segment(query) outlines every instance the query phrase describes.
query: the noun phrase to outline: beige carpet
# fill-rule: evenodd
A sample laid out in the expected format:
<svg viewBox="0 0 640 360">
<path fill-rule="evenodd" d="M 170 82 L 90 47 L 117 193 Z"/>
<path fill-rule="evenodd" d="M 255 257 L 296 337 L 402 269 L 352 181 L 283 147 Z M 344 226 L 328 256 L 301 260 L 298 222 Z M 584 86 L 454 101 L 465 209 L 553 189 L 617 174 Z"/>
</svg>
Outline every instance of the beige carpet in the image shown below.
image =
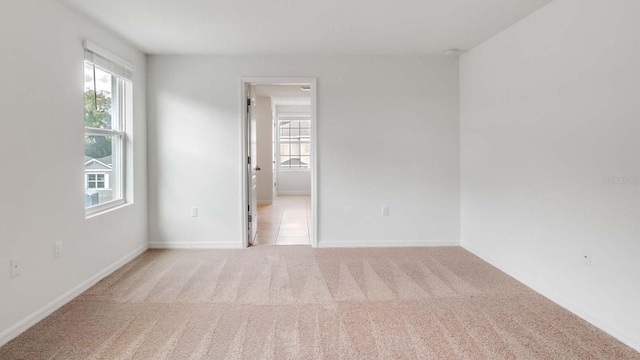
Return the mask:
<svg viewBox="0 0 640 360">
<path fill-rule="evenodd" d="M 181 251 L 150 251 L 128 264 L 43 321 L 0 349 L 0 359 L 418 359 L 640 359 L 640 354 L 522 285 L 461 248 L 351 249 L 314 249 L 300 246 L 264 246 L 243 250 Z"/>
</svg>

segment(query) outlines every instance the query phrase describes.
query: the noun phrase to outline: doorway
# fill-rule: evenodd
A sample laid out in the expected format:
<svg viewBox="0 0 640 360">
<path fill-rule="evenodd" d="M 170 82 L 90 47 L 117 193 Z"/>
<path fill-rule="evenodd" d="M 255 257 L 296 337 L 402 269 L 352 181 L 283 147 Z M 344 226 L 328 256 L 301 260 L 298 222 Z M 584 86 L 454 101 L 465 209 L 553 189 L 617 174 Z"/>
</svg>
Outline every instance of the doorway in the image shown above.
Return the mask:
<svg viewBox="0 0 640 360">
<path fill-rule="evenodd" d="M 317 248 L 317 147 L 316 78 L 242 78 L 242 154 L 244 191 L 242 211 L 243 225 L 243 247 L 274 245 L 310 245 Z"/>
<path fill-rule="evenodd" d="M 276 195 L 275 199 L 270 204 L 258 203 L 258 214 L 257 233 L 252 246 L 277 245 L 310 245 L 311 221 L 311 195 Z"/>
</svg>

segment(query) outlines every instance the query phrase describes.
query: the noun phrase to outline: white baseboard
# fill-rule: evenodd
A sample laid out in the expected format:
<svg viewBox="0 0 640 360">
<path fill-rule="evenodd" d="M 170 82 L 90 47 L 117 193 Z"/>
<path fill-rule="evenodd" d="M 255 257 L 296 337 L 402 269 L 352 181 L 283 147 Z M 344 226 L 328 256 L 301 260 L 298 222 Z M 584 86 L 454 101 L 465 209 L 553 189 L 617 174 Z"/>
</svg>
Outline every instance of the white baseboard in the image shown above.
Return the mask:
<svg viewBox="0 0 640 360">
<path fill-rule="evenodd" d="M 277 195 L 282 195 L 286 196 L 289 195 L 311 195 L 311 192 L 309 191 L 277 191 Z"/>
<path fill-rule="evenodd" d="M 94 285 L 99 281 L 106 277 L 133 259 L 146 251 L 148 247 L 145 245 L 131 252 L 120 259 L 67 292 L 22 320 L 8 329 L 0 333 L 0 346 L 2 346 L 57 310 Z"/>
<path fill-rule="evenodd" d="M 600 317 L 589 311 L 585 310 L 580 306 L 571 301 L 556 294 L 542 286 L 528 276 L 524 275 L 519 271 L 509 266 L 503 264 L 474 246 L 462 242 L 461 246 L 466 250 L 481 258 L 483 260 L 507 274 L 543 296 L 588 322 L 612 336 L 627 345 L 640 352 L 640 339 L 633 339 L 632 337 L 622 334 L 600 319 Z"/>
<path fill-rule="evenodd" d="M 257 200 L 257 204 L 262 205 L 270 205 L 274 202 L 271 200 Z"/>
<path fill-rule="evenodd" d="M 352 248 L 375 247 L 433 247 L 456 246 L 460 246 L 460 242 L 457 240 L 388 240 L 382 241 L 378 240 L 364 241 L 359 240 L 355 241 L 327 241 L 323 240 L 318 242 L 318 248 Z"/>
<path fill-rule="evenodd" d="M 238 249 L 242 248 L 241 242 L 237 241 L 235 242 L 149 242 L 149 249 Z"/>
</svg>

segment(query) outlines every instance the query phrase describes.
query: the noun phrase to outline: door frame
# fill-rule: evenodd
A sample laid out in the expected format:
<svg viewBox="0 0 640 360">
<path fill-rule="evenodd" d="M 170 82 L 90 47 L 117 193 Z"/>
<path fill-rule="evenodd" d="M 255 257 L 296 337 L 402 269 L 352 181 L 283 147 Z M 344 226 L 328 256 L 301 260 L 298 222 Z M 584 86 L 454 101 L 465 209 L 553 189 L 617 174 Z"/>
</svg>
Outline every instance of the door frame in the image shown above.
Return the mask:
<svg viewBox="0 0 640 360">
<path fill-rule="evenodd" d="M 249 202 L 247 191 L 249 178 L 247 172 L 247 153 L 248 145 L 247 141 L 248 123 L 246 104 L 249 95 L 247 91 L 249 85 L 305 85 L 310 86 L 311 118 L 311 202 L 312 220 L 310 238 L 311 245 L 314 249 L 318 247 L 318 178 L 318 163 L 317 144 L 318 140 L 317 131 L 317 77 L 242 77 L 240 82 L 241 94 L 240 98 L 241 114 L 240 128 L 241 146 L 241 156 L 240 160 L 241 168 L 241 177 L 242 181 L 241 192 L 242 203 L 240 209 L 242 227 L 241 248 L 248 248 L 248 221 L 247 210 Z"/>
</svg>

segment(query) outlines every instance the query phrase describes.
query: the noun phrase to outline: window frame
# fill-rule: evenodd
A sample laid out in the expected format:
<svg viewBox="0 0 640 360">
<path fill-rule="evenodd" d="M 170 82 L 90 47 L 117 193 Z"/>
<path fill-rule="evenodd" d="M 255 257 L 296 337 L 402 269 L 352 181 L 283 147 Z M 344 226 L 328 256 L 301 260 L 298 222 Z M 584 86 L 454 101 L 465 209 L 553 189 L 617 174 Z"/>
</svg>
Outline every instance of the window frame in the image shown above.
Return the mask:
<svg viewBox="0 0 640 360">
<path fill-rule="evenodd" d="M 85 208 L 85 216 L 88 218 L 121 206 L 127 203 L 127 166 L 126 162 L 127 144 L 130 140 L 126 130 L 128 123 L 133 121 L 131 112 L 129 108 L 133 106 L 133 85 L 132 66 L 103 49 L 91 43 L 85 41 L 85 55 L 88 51 L 98 61 L 85 58 L 83 62 L 83 67 L 90 66 L 105 72 L 111 76 L 112 85 L 111 100 L 111 129 L 88 127 L 84 125 L 84 139 L 88 136 L 110 136 L 112 143 L 112 168 L 109 175 L 105 175 L 104 188 L 94 188 L 91 190 L 110 190 L 114 191 L 112 200 Z M 131 72 L 129 77 L 122 76 L 115 71 L 112 71 L 101 65 L 106 60 Z M 86 197 L 88 181 L 88 175 L 94 172 L 85 170 L 85 181 L 83 190 Z M 86 91 L 83 85 L 83 98 Z"/>
<path fill-rule="evenodd" d="M 311 140 L 312 136 L 311 131 L 311 113 L 277 113 L 275 118 L 275 125 L 276 139 L 275 143 L 276 151 L 276 157 L 277 171 L 283 171 L 287 172 L 289 171 L 298 172 L 302 171 L 303 172 L 311 171 L 312 166 L 311 161 Z M 283 167 L 281 160 L 281 152 L 280 123 L 284 121 L 309 121 L 309 141 L 300 141 L 294 142 L 300 144 L 307 143 L 310 147 L 310 155 L 303 155 L 309 157 L 309 162 L 306 168 L 299 168 Z M 299 119 L 293 119 L 295 120 L 288 119 L 282 120 L 281 117 L 299 117 Z M 289 155 L 289 159 L 291 159 L 291 155 Z"/>
</svg>

